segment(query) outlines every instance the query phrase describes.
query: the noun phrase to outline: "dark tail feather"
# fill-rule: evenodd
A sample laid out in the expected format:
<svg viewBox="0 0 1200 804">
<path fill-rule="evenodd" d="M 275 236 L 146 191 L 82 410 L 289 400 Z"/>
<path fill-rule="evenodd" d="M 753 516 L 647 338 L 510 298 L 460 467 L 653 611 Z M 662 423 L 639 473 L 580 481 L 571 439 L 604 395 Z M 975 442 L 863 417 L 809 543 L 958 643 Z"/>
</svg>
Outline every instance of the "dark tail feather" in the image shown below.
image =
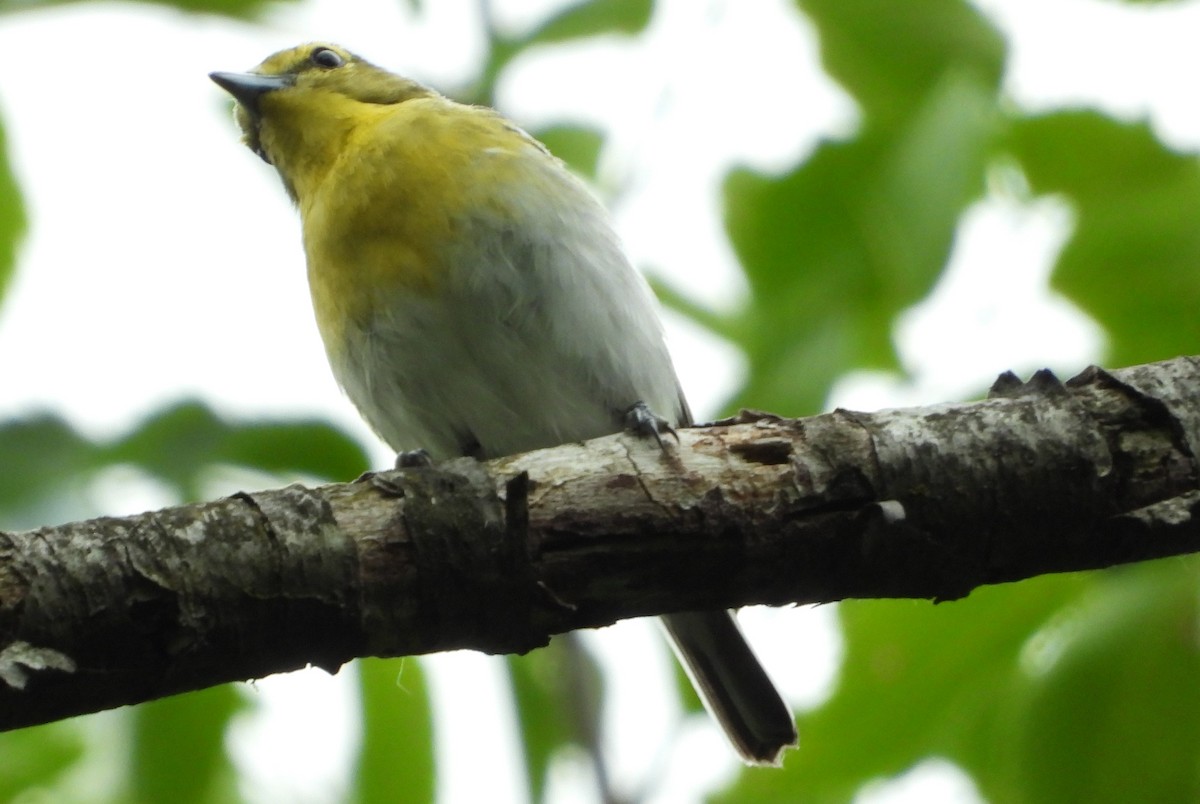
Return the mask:
<svg viewBox="0 0 1200 804">
<path fill-rule="evenodd" d="M 797 745 L 797 734 L 792 714 L 746 642 L 731 613 L 722 612 L 691 612 L 668 615 L 662 618 L 678 655 L 706 706 L 719 723 L 745 762 L 757 765 L 779 765 L 784 749 Z"/>
</svg>

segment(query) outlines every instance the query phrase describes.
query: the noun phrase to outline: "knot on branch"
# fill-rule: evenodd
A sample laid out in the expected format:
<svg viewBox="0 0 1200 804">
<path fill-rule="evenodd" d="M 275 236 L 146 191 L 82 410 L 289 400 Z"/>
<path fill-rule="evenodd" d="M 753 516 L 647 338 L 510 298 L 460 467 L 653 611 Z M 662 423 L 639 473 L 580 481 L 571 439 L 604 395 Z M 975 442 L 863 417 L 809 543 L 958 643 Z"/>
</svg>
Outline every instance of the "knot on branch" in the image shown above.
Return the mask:
<svg viewBox="0 0 1200 804">
<path fill-rule="evenodd" d="M 437 644 L 440 648 L 469 647 L 491 653 L 525 652 L 548 643 L 548 634 L 530 624 L 540 621 L 531 610 L 547 602 L 539 590 L 527 547 L 525 505 L 527 478 L 523 473 L 508 481 L 503 500 L 496 490 L 492 478 L 475 459 L 460 459 L 431 468 L 380 475 L 374 483 L 385 494 L 404 499 L 389 529 L 391 537 L 408 544 L 411 557 L 417 617 L 421 633 L 416 635 L 417 644 Z"/>
</svg>

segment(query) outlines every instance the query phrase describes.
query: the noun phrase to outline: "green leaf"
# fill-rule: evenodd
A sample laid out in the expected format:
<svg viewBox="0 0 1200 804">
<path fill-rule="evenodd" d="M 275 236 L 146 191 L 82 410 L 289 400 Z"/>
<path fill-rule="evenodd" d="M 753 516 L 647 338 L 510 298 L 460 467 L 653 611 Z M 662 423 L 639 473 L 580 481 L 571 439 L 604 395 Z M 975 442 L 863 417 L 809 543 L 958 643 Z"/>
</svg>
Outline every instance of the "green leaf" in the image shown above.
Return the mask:
<svg viewBox="0 0 1200 804">
<path fill-rule="evenodd" d="M 1060 257 L 1051 283 L 1105 327 L 1111 338 L 1111 362 L 1125 366 L 1200 351 L 1200 270 L 1200 225 L 1200 164 L 1194 155 L 1174 153 L 1160 143 L 1146 123 L 1122 123 L 1091 111 L 1069 111 L 1014 121 L 1008 146 L 1023 167 L 1033 192 L 1064 194 L 1073 205 L 1077 215 L 1075 231 Z"/>
<path fill-rule="evenodd" d="M 734 406 L 752 400 L 751 406 L 798 414 L 818 410 L 833 379 L 855 361 L 854 330 L 862 325 L 854 319 L 853 304 L 867 292 L 858 289 L 873 284 L 873 271 L 854 210 L 865 193 L 865 172 L 874 157 L 862 142 L 822 145 L 804 166 L 777 180 L 742 169 L 729 174 L 724 189 L 727 230 L 750 285 L 753 300 L 736 316 L 729 317 L 729 329 L 721 333 L 742 347 L 751 363 L 749 383 Z M 887 347 L 887 339 L 865 350 L 876 354 Z"/>
<path fill-rule="evenodd" d="M 19 794 L 52 788 L 61 775 L 82 757 L 85 743 L 78 722 L 65 721 L 0 734 L 0 801 L 16 801 Z"/>
<path fill-rule="evenodd" d="M 921 4 L 897 4 L 879 0 L 800 0 L 819 31 L 825 65 L 864 105 L 864 128 L 850 141 L 821 144 L 807 162 L 781 178 L 736 171 L 725 182 L 726 228 L 751 285 L 752 301 L 738 314 L 719 318 L 719 334 L 742 347 L 750 363 L 750 381 L 728 407 L 752 406 L 798 414 L 819 411 L 834 380 L 853 368 L 898 369 L 891 338 L 894 316 L 927 295 L 943 271 L 963 209 L 983 192 L 986 167 L 1003 121 L 996 108 L 1005 52 L 1000 36 L 974 8 L 958 0 L 934 0 Z"/>
<path fill-rule="evenodd" d="M 369 467 L 363 448 L 335 427 L 319 421 L 238 423 L 223 420 L 201 402 L 182 402 L 147 417 L 135 432 L 113 444 L 105 455 L 109 462 L 134 464 L 178 488 L 186 499 L 195 499 L 199 493 L 204 469 L 216 464 L 235 464 L 281 474 L 299 474 L 338 480 L 351 480 Z"/>
<path fill-rule="evenodd" d="M 197 499 L 209 470 L 215 465 L 237 465 L 286 476 L 303 476 L 346 481 L 368 469 L 364 448 L 333 426 L 317 421 L 283 422 L 228 422 L 199 402 L 182 402 L 150 415 L 129 435 L 104 444 L 84 438 L 60 417 L 44 414 L 0 424 L 0 524 L 5 527 L 32 527 L 96 514 L 80 495 L 89 480 L 103 468 L 118 464 L 132 465 L 173 486 L 183 499 Z"/>
<path fill-rule="evenodd" d="M 851 601 L 839 605 L 846 641 L 845 663 L 835 692 L 825 704 L 800 718 L 800 749 L 787 757 L 785 775 L 745 774 L 720 797 L 725 801 L 768 800 L 849 801 L 867 780 L 900 774 L 929 756 L 945 757 L 972 775 L 986 800 L 1041 802 L 1078 801 L 1188 801 L 1200 798 L 1200 701 L 1192 683 L 1200 671 L 1200 656 L 1195 639 L 1200 618 L 1195 588 L 1200 556 L 1141 564 L 1100 572 L 1050 576 L 977 590 L 965 600 L 935 606 L 921 601 Z"/>
<path fill-rule="evenodd" d="M 433 801 L 435 790 L 433 735 L 434 726 L 423 669 L 416 658 L 401 659 L 365 659 L 356 663 L 359 673 L 362 697 L 363 740 L 354 777 L 358 802 Z"/>
<path fill-rule="evenodd" d="M 999 124 L 992 112 L 995 88 L 979 84 L 969 72 L 947 72 L 900 127 L 868 130 L 852 142 L 823 144 L 806 163 L 781 179 L 734 171 L 725 185 L 726 226 L 752 290 L 752 300 L 721 334 L 743 347 L 751 364 L 750 382 L 733 404 L 799 414 L 819 411 L 832 382 L 852 367 L 896 368 L 891 336 L 894 316 L 925 296 L 940 277 L 963 209 L 982 192 L 985 167 Z"/>
<path fill-rule="evenodd" d="M 515 36 L 506 35 L 491 24 L 486 25 L 487 47 L 486 57 L 476 79 L 468 85 L 450 94 L 461 102 L 494 106 L 496 83 L 508 64 L 531 46 L 558 44 L 581 38 L 604 34 L 633 34 L 642 31 L 650 20 L 653 8 L 653 0 L 585 0 L 568 6 L 554 14 L 527 33 Z"/>
<path fill-rule="evenodd" d="M 546 772 L 554 755 L 566 745 L 583 746 L 593 757 L 599 754 L 599 714 L 603 693 L 603 677 L 595 661 L 575 635 L 569 634 L 554 638 L 548 646 L 525 655 L 506 657 L 522 733 L 528 777 L 533 801 L 542 801 L 545 792 Z"/>
<path fill-rule="evenodd" d="M 98 463 L 97 446 L 78 433 L 60 417 L 44 414 L 0 424 L 0 514 L 5 518 L 2 527 L 31 527 L 45 523 L 29 521 L 19 514 L 42 504 L 56 493 L 65 495 L 77 476 L 93 469 Z"/>
<path fill-rule="evenodd" d="M 824 66 L 862 105 L 871 126 L 906 117 L 923 104 L 925 98 L 948 72 L 969 73 L 977 83 L 998 88 L 1003 71 L 1005 48 L 1003 37 L 973 5 L 957 0 L 928 0 L 918 3 L 898 3 L 887 0 L 797 0 L 800 7 L 818 29 Z"/>
<path fill-rule="evenodd" d="M 142 0 L 156 5 L 160 5 L 191 12 L 212 13 L 247 19 L 259 16 L 273 6 L 279 4 L 274 0 Z"/>
<path fill-rule="evenodd" d="M 641 32 L 649 22 L 653 9 L 653 0 L 587 0 L 570 6 L 551 17 L 525 39 L 527 44 L 544 44 L 603 34 L 633 34 Z"/>
<path fill-rule="evenodd" d="M 225 733 L 230 719 L 246 705 L 230 684 L 146 703 L 132 709 L 133 729 L 131 776 L 132 799 L 143 804 L 181 804 L 230 801 L 235 788 L 235 771 L 224 750 Z"/>
<path fill-rule="evenodd" d="M 1200 619 L 1196 587 L 1198 561 L 1194 558 L 1119 568 L 1107 573 L 1063 615 L 1045 637 L 1045 658 L 1029 680 L 1028 693 L 1017 706 L 1015 768 L 1022 783 L 1023 801 L 1034 802 L 1200 801 L 1200 700 L 1194 684 L 1200 673 L 1200 653 L 1196 641 Z"/>
<path fill-rule="evenodd" d="M 162 6 L 188 12 L 220 14 L 236 18 L 249 19 L 260 15 L 271 7 L 278 4 L 277 0 L 140 0 L 145 4 Z M 81 0 L 0 0 L 0 12 L 10 12 L 73 4 Z"/>
<path fill-rule="evenodd" d="M 753 800 L 849 801 L 866 780 L 898 774 L 928 756 L 946 756 L 983 777 L 994 778 L 993 762 L 1011 768 L 1011 729 L 1005 729 L 1020 682 L 1022 653 L 1031 633 L 1043 626 L 1092 582 L 1088 575 L 1045 576 L 1018 584 L 980 588 L 963 600 L 935 605 L 925 601 L 848 601 L 838 605 L 847 647 L 837 688 L 825 704 L 799 718 L 800 748 L 785 757 L 786 774 L 746 774 L 718 800 L 731 802 Z M 992 782 L 988 795 L 996 801 L 1022 800 L 1017 787 Z"/>
<path fill-rule="evenodd" d="M 978 82 L 971 71 L 949 68 L 914 109 L 906 122 L 895 130 L 895 140 L 880 167 L 877 186 L 871 187 L 863 211 L 874 219 L 867 235 L 875 239 L 868 245 L 881 255 L 884 292 L 900 300 L 924 298 L 948 258 L 962 209 L 982 193 L 986 161 L 1000 122 L 995 110 L 996 87 Z"/>
<path fill-rule="evenodd" d="M 0 302 L 2 302 L 15 269 L 16 251 L 26 226 L 26 221 L 22 197 L 9 163 L 4 129 L 0 120 Z"/>
</svg>

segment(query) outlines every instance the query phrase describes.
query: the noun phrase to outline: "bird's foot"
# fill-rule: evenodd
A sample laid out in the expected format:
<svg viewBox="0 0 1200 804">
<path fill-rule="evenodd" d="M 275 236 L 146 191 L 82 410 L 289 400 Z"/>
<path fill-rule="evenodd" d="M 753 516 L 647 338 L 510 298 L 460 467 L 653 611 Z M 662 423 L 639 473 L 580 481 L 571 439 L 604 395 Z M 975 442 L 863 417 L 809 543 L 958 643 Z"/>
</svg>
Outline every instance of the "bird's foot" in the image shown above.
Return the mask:
<svg viewBox="0 0 1200 804">
<path fill-rule="evenodd" d="M 433 466 L 433 459 L 427 450 L 423 449 L 401 451 L 397 454 L 394 465 L 396 469 L 428 468 Z"/>
<path fill-rule="evenodd" d="M 663 451 L 667 450 L 667 445 L 663 438 L 664 434 L 669 434 L 678 442 L 679 438 L 675 429 L 668 420 L 658 415 L 643 401 L 637 401 L 624 412 L 625 426 L 626 430 L 642 438 L 652 437 Z"/>
</svg>

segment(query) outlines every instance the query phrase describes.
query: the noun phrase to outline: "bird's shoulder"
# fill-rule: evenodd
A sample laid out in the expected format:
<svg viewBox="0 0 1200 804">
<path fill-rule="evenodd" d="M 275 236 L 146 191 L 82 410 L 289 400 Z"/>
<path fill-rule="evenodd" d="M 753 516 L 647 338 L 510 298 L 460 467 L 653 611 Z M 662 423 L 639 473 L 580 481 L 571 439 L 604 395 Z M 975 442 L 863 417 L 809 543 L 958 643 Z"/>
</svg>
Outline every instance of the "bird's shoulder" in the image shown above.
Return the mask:
<svg viewBox="0 0 1200 804">
<path fill-rule="evenodd" d="M 479 270 L 511 270 L 513 284 L 525 284 L 529 272 L 541 272 L 541 264 L 528 264 L 527 253 L 543 251 L 533 241 L 561 242 L 565 249 L 593 232 L 560 231 L 564 221 L 584 217 L 600 225 L 604 215 L 582 184 L 532 137 L 496 111 L 430 95 L 378 110 L 363 118 L 325 180 L 300 202 L 314 296 L 342 299 L 353 294 L 348 288 L 400 287 L 425 295 L 447 282 L 476 284 Z M 373 294 L 346 308 L 360 311 L 374 307 Z"/>
<path fill-rule="evenodd" d="M 543 145 L 502 114 L 487 107 L 462 104 L 434 94 L 391 106 L 365 120 L 355 129 L 341 155 L 340 172 L 359 184 L 364 169 L 378 177 L 372 185 L 380 192 L 423 194 L 427 202 L 434 201 L 452 207 L 459 203 L 470 203 L 491 192 L 508 193 L 515 186 L 539 185 L 543 179 L 567 173 L 566 168 Z"/>
<path fill-rule="evenodd" d="M 352 134 L 325 181 L 300 205 L 307 225 L 335 236 L 358 239 L 368 233 L 385 231 L 420 251 L 458 240 L 478 223 L 486 228 L 542 228 L 566 209 L 592 208 L 594 200 L 583 184 L 535 139 L 498 112 L 488 108 L 460 104 L 438 95 L 408 100 L 365 118 Z"/>
</svg>

